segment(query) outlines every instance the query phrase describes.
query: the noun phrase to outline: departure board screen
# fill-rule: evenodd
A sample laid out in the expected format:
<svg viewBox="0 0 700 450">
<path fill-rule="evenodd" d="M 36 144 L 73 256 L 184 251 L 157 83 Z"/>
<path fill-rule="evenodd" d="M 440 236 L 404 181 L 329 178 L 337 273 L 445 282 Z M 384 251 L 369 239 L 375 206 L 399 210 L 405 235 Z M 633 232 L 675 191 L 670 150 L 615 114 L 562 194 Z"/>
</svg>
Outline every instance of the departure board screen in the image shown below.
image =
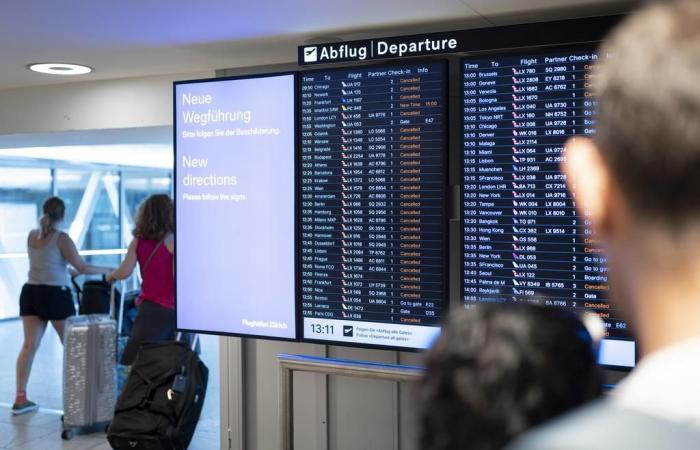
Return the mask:
<svg viewBox="0 0 700 450">
<path fill-rule="evenodd" d="M 303 339 L 360 345 L 402 348 L 427 348 L 438 334 L 446 290 L 445 250 L 446 242 L 445 194 L 446 124 L 446 66 L 443 61 L 403 65 L 306 72 L 300 74 L 301 134 L 300 157 L 300 289 Z"/>
<path fill-rule="evenodd" d="M 517 302 L 533 301 L 549 306 L 597 313 L 606 323 L 606 338 L 601 346 L 600 363 L 612 366 L 633 367 L 635 363 L 635 342 L 631 340 L 627 324 L 607 300 L 608 285 L 607 260 L 598 247 L 585 218 L 576 215 L 574 199 L 567 190 L 565 175 L 560 172 L 560 163 L 565 158 L 564 143 L 570 137 L 594 134 L 596 101 L 587 92 L 590 75 L 588 71 L 598 58 L 592 49 L 580 48 L 528 54 L 506 54 L 462 59 L 463 101 L 463 293 L 466 307 L 481 301 Z"/>
</svg>

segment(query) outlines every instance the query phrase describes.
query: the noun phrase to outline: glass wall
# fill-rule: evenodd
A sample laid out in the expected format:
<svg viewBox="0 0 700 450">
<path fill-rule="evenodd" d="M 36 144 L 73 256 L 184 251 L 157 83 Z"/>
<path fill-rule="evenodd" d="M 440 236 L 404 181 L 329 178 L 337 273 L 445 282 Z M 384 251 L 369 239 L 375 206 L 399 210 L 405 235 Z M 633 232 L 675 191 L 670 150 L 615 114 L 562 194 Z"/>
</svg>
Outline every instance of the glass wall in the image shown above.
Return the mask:
<svg viewBox="0 0 700 450">
<path fill-rule="evenodd" d="M 6 167 L 0 173 L 0 318 L 10 317 L 18 315 L 18 305 L 17 300 L 19 291 L 27 276 L 28 264 L 23 254 L 26 250 L 27 231 L 35 226 L 41 211 L 42 203 L 46 197 L 50 196 L 52 191 L 52 181 L 51 170 L 47 168 L 17 167 Z"/>
<path fill-rule="evenodd" d="M 133 160 L 128 165 L 72 164 L 61 160 L 39 159 L 4 158 L 0 156 L 0 320 L 19 316 L 18 305 L 19 292 L 27 277 L 28 265 L 26 253 L 26 240 L 28 231 L 36 227 L 43 201 L 51 195 L 59 195 L 66 202 L 66 217 L 62 228 L 70 234 L 80 252 L 89 263 L 114 267 L 119 264 L 131 239 L 134 216 L 139 203 L 149 195 L 155 193 L 171 193 L 171 169 L 133 167 Z"/>
<path fill-rule="evenodd" d="M 125 206 L 128 212 L 128 217 L 132 217 L 135 215 L 138 205 L 148 196 L 155 193 L 171 193 L 171 177 L 170 173 L 162 174 L 159 177 L 151 172 L 132 172 L 124 173 L 123 181 Z"/>
</svg>

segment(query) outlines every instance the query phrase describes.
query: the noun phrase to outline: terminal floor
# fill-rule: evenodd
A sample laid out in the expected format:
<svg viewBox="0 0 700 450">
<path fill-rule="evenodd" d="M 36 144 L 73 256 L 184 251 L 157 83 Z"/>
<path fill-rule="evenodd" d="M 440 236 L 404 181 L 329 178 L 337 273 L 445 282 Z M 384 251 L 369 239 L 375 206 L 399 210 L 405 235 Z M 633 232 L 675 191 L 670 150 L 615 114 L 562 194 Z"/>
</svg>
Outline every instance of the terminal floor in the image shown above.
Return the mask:
<svg viewBox="0 0 700 450">
<path fill-rule="evenodd" d="M 60 436 L 61 432 L 62 386 L 62 347 L 54 330 L 48 328 L 35 360 L 27 392 L 31 399 L 39 404 L 41 408 L 39 412 L 17 417 L 11 415 L 10 407 L 14 397 L 15 383 L 15 365 L 17 354 L 22 343 L 22 328 L 20 320 L 0 321 L 0 449 L 39 449 L 43 450 L 66 449 L 110 449 L 103 433 L 76 436 L 70 441 L 63 441 Z M 190 449 L 195 450 L 210 450 L 219 448 L 219 386 L 218 337 L 202 336 L 202 359 L 210 370 L 210 379 L 203 413 Z"/>
</svg>

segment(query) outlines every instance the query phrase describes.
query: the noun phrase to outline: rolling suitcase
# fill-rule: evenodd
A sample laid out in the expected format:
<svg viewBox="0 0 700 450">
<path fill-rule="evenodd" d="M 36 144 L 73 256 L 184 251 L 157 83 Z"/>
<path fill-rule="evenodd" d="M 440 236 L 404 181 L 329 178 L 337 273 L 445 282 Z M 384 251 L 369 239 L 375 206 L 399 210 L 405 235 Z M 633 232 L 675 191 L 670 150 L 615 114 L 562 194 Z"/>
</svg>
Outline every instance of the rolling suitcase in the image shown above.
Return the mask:
<svg viewBox="0 0 700 450">
<path fill-rule="evenodd" d="M 75 432 L 104 430 L 112 419 L 116 397 L 115 391 L 116 347 L 117 339 L 116 322 L 106 315 L 86 315 L 67 318 L 64 339 L 64 359 L 63 392 L 64 409 L 62 439 L 70 439 Z"/>
<path fill-rule="evenodd" d="M 118 400 L 114 417 L 108 430 L 107 438 L 113 449 L 123 450 L 183 450 L 188 448 L 195 431 L 202 409 L 208 381 L 208 369 L 187 343 L 176 341 L 164 342 L 149 342 L 142 344 L 135 362 L 128 377 L 126 385 Z M 196 345 L 196 339 L 192 346 Z"/>
</svg>

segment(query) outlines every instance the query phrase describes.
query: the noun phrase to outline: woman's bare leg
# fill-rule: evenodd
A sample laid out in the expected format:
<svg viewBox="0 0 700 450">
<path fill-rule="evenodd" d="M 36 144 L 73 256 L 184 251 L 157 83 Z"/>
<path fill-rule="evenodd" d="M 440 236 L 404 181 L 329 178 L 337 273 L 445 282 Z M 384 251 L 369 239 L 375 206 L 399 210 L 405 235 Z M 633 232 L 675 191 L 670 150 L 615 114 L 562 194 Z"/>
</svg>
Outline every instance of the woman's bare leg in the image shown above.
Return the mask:
<svg viewBox="0 0 700 450">
<path fill-rule="evenodd" d="M 24 341 L 17 360 L 16 371 L 16 384 L 17 392 L 25 393 L 34 358 L 48 323 L 42 320 L 37 316 L 22 316 L 24 335 Z"/>
<path fill-rule="evenodd" d="M 63 344 L 65 325 L 65 320 L 54 320 L 50 322 L 58 335 L 61 342 Z"/>
</svg>

